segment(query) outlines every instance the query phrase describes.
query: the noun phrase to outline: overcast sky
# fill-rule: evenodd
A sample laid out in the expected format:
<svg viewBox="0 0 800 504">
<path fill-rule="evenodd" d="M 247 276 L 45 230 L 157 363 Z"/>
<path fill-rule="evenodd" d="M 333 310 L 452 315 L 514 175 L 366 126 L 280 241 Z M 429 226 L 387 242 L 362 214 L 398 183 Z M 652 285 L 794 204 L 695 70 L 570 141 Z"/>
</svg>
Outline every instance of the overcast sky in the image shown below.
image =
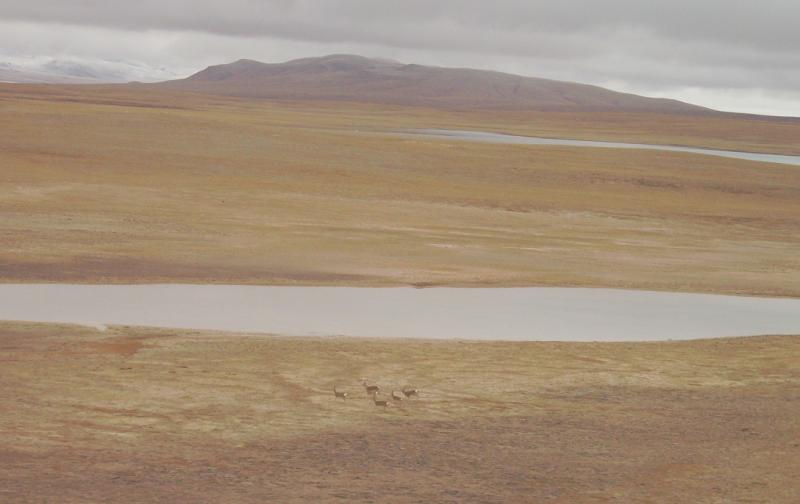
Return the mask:
<svg viewBox="0 0 800 504">
<path fill-rule="evenodd" d="M 526 75 L 590 83 L 651 96 L 668 96 L 724 110 L 800 116 L 800 0 L 388 0 L 0 0 L 0 62 L 41 61 L 51 58 L 91 62 L 106 60 L 132 62 L 153 78 L 190 74 L 209 65 L 247 58 L 270 62 L 335 53 L 351 53 L 425 64 L 493 69 Z"/>
</svg>

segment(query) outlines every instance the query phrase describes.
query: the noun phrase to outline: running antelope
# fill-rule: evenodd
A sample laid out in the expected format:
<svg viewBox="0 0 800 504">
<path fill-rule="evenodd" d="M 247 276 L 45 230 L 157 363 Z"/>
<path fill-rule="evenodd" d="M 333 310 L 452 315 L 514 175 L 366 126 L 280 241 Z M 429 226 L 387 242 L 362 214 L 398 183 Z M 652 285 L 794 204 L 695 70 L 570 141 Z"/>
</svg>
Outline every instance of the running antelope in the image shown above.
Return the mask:
<svg viewBox="0 0 800 504">
<path fill-rule="evenodd" d="M 380 387 L 377 385 L 369 385 L 367 381 L 362 379 L 362 383 L 365 388 L 367 394 L 370 395 L 375 394 L 380 391 Z"/>
<path fill-rule="evenodd" d="M 391 396 L 393 400 L 397 402 L 402 401 L 405 399 L 402 396 L 398 395 L 396 391 L 394 390 L 392 390 L 392 392 Z"/>
<path fill-rule="evenodd" d="M 348 394 L 348 392 L 337 391 L 336 385 L 334 385 L 333 390 L 336 398 L 340 398 L 346 401 Z"/>
<path fill-rule="evenodd" d="M 415 396 L 419 397 L 419 390 L 416 388 L 411 388 L 407 387 L 402 390 L 403 394 L 407 397 Z"/>
<path fill-rule="evenodd" d="M 386 400 L 378 399 L 377 396 L 377 392 L 373 392 L 373 401 L 376 406 L 381 406 L 385 409 L 389 407 L 389 402 Z"/>
</svg>

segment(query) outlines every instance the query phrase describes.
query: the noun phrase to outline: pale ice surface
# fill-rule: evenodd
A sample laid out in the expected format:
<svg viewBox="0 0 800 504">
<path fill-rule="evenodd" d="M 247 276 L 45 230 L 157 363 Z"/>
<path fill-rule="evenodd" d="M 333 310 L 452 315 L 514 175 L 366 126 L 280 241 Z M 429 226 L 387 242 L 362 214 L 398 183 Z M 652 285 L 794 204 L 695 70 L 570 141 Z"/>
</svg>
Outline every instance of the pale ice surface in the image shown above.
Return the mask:
<svg viewBox="0 0 800 504">
<path fill-rule="evenodd" d="M 800 334 L 800 299 L 766 298 L 588 288 L 384 288 L 188 285 L 122 285 L 0 284 L 0 320 L 71 323 L 93 326 L 124 325 L 266 333 L 290 335 L 346 335 L 350 336 L 535 341 L 639 341 L 775 334 Z"/>
</svg>

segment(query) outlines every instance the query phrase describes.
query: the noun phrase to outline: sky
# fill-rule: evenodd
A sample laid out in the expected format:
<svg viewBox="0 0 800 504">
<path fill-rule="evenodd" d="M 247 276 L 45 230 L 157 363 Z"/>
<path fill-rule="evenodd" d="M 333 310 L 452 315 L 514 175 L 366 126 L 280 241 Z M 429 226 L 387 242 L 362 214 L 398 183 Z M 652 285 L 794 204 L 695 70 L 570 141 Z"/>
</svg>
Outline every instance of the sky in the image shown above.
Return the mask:
<svg viewBox="0 0 800 504">
<path fill-rule="evenodd" d="M 0 0 L 0 62 L 31 66 L 59 60 L 111 67 L 138 80 L 158 80 L 186 76 L 210 65 L 246 58 L 269 62 L 338 53 L 390 58 L 409 63 L 497 70 L 524 75 L 587 83 L 644 95 L 675 98 L 722 110 L 778 115 L 800 116 L 800 0 L 492 0 L 187 0 Z"/>
</svg>

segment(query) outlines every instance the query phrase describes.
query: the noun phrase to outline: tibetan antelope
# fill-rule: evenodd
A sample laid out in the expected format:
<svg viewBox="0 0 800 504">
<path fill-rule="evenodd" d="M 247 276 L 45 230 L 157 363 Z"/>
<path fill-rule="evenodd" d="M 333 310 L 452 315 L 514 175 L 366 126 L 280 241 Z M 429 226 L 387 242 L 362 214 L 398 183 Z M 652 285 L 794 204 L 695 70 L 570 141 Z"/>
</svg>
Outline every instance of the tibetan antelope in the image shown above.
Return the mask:
<svg viewBox="0 0 800 504">
<path fill-rule="evenodd" d="M 371 395 L 375 394 L 380 391 L 380 387 L 377 385 L 369 385 L 367 381 L 362 379 L 362 383 L 365 388 L 367 395 Z"/>
<path fill-rule="evenodd" d="M 394 401 L 399 402 L 404 400 L 404 398 L 402 396 L 398 395 L 396 391 L 394 390 L 392 390 L 391 396 L 393 400 Z"/>
<path fill-rule="evenodd" d="M 416 388 L 414 388 L 407 387 L 402 389 L 403 394 L 407 397 L 411 397 L 414 396 L 418 397 L 419 395 L 419 390 Z"/>
<path fill-rule="evenodd" d="M 340 398 L 346 401 L 348 394 L 347 392 L 337 391 L 336 385 L 334 385 L 333 390 L 334 394 L 336 398 Z"/>
<path fill-rule="evenodd" d="M 389 402 L 386 400 L 378 399 L 377 396 L 377 392 L 374 392 L 372 397 L 373 401 L 376 406 L 381 406 L 385 409 L 389 407 Z"/>
</svg>

